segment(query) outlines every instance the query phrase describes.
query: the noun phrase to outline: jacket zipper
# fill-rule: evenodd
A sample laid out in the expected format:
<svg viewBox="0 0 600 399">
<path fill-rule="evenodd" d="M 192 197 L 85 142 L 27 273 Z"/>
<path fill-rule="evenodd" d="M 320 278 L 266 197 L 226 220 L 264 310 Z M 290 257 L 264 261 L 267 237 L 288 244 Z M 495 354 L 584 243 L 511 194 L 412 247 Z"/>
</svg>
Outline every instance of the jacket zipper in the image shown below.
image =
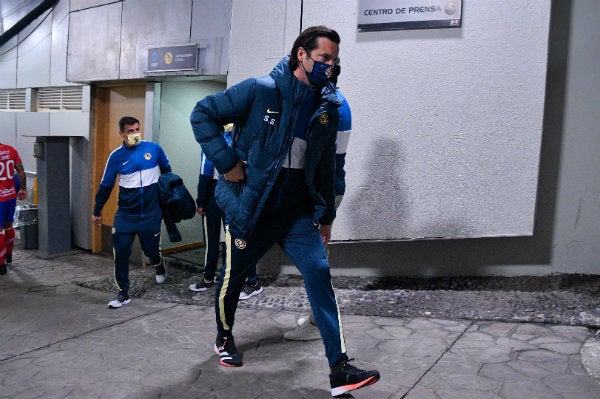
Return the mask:
<svg viewBox="0 0 600 399">
<path fill-rule="evenodd" d="M 285 144 L 284 148 L 283 155 L 279 157 L 278 161 L 276 165 L 276 171 L 280 171 L 279 165 L 285 158 L 290 156 L 290 151 L 295 137 L 292 133 Z M 279 189 L 279 192 L 277 196 L 277 200 L 275 204 L 276 207 L 279 207 L 282 197 L 282 193 L 284 188 L 288 181 L 289 175 L 289 167 L 288 169 L 284 181 Z M 288 126 L 287 131 L 291 131 L 290 130 L 295 120 L 295 117 L 297 113 L 297 108 L 295 105 L 292 117 Z M 302 87 L 299 104 L 302 104 L 306 95 L 306 89 Z M 280 172 L 277 172 L 274 176 L 277 178 Z"/>
</svg>

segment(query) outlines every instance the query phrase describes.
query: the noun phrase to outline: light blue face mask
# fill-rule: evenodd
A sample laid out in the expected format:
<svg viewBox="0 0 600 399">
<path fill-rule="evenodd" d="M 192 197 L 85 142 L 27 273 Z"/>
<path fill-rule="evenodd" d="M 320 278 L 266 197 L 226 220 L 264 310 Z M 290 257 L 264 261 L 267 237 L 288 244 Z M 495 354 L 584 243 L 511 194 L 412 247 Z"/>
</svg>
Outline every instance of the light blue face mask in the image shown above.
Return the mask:
<svg viewBox="0 0 600 399">
<path fill-rule="evenodd" d="M 316 87 L 321 87 L 325 86 L 332 76 L 333 72 L 333 66 L 315 60 L 308 56 L 313 62 L 313 68 L 311 72 L 306 71 L 302 63 L 302 65 L 308 79 L 311 84 Z"/>
</svg>

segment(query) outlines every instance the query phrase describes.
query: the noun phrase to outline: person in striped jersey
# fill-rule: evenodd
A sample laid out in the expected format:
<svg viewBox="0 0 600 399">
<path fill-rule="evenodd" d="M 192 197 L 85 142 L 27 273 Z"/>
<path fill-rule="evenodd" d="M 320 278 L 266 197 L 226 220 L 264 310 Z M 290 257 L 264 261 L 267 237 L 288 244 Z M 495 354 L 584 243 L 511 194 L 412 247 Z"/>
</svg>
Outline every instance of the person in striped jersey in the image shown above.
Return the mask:
<svg viewBox="0 0 600 399">
<path fill-rule="evenodd" d="M 119 181 L 118 207 L 114 220 L 112 231 L 114 262 L 114 274 L 118 292 L 116 297 L 107 304 L 109 308 L 118 308 L 130 302 L 129 291 L 130 286 L 129 275 L 129 263 L 134 237 L 138 236 L 142 250 L 155 268 L 157 283 L 166 281 L 166 271 L 160 250 L 160 237 L 162 214 L 159 202 L 158 180 L 160 175 L 171 171 L 170 163 L 160 144 L 141 139 L 140 120 L 126 115 L 119 120 L 119 134 L 124 143 L 109 155 L 95 199 L 92 221 L 95 226 L 102 226 L 101 212 L 110 195 L 118 175 Z"/>
</svg>

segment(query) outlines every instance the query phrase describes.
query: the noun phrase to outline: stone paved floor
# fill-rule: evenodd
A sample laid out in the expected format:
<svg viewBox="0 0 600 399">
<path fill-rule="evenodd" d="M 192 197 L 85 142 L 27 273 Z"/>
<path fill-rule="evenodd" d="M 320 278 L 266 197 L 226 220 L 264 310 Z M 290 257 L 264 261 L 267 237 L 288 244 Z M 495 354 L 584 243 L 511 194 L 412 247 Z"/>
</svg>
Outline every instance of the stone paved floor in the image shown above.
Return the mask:
<svg viewBox="0 0 600 399">
<path fill-rule="evenodd" d="M 396 317 L 430 317 L 475 320 L 492 320 L 514 322 L 535 322 L 574 325 L 600 328 L 600 275 L 552 275 L 548 276 L 504 277 L 453 277 L 424 279 L 395 277 L 378 278 L 374 277 L 332 276 L 341 309 L 345 314 Z M 168 256 L 172 277 L 165 285 L 157 286 L 150 272 L 142 268 L 132 271 L 133 292 L 148 298 L 188 304 L 212 305 L 214 299 L 209 295 L 190 292 L 187 287 L 198 280 L 202 265 L 196 261 L 203 258 L 201 251 L 195 250 Z M 302 279 L 297 275 L 260 276 L 266 293 L 252 299 L 251 307 L 256 308 L 295 311 L 307 311 L 309 306 Z M 111 277 L 107 276 L 103 279 L 84 282 L 85 286 L 108 290 L 115 287 Z"/>
<path fill-rule="evenodd" d="M 106 304 L 114 293 L 103 286 L 112 271 L 112 260 L 82 252 L 47 260 L 38 259 L 30 251 L 18 251 L 7 275 L 0 277 L 0 378 L 0 398 L 122 398 L 132 399 L 167 398 L 329 398 L 328 371 L 321 342 L 292 342 L 282 339 L 283 332 L 294 327 L 298 316 L 304 313 L 303 307 L 286 308 L 301 298 L 300 287 L 285 287 L 282 282 L 270 282 L 263 296 L 272 298 L 271 302 L 245 301 L 237 312 L 236 341 L 245 358 L 246 366 L 236 369 L 221 368 L 211 348 L 214 337 L 214 312 L 207 295 L 187 292 L 187 284 L 197 276 L 173 267 L 165 285 L 153 283 L 152 270 L 141 268 L 132 271 L 138 290 L 131 303 L 118 310 L 107 309 Z M 480 398 L 520 399 L 525 398 L 600 399 L 600 385 L 585 368 L 581 350 L 593 339 L 596 328 L 580 325 L 442 317 L 432 314 L 398 316 L 362 315 L 348 307 L 342 316 L 349 352 L 362 368 L 378 368 L 383 378 L 375 385 L 353 392 L 354 398 L 407 398 L 411 399 Z M 353 297 L 353 288 L 338 291 L 341 304 Z M 400 306 L 390 298 L 378 310 Z M 363 300 L 387 298 L 383 293 Z M 477 303 L 463 303 L 464 307 L 476 308 Z M 436 290 L 427 293 L 433 299 Z"/>
</svg>

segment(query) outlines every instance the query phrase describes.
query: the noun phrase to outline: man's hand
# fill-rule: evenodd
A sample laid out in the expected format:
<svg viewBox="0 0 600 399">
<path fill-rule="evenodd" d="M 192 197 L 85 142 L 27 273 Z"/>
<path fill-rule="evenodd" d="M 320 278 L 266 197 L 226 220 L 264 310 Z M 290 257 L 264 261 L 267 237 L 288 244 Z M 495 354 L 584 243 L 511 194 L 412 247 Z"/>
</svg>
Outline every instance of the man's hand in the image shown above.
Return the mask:
<svg viewBox="0 0 600 399">
<path fill-rule="evenodd" d="M 247 162 L 246 162 L 239 160 L 237 164 L 229 171 L 225 173 L 224 172 L 224 177 L 227 181 L 236 182 L 244 181 L 246 179 L 245 168 L 246 164 L 247 166 Z"/>
<path fill-rule="evenodd" d="M 26 198 L 27 194 L 26 190 L 22 188 L 22 189 L 19 190 L 17 194 L 17 198 L 20 200 L 24 200 Z"/>
<path fill-rule="evenodd" d="M 95 226 L 101 226 L 102 224 L 102 217 L 100 216 L 96 216 L 92 215 L 92 221 Z"/>
<path fill-rule="evenodd" d="M 331 238 L 332 225 L 320 225 L 319 228 L 323 243 L 326 247 Z"/>
<path fill-rule="evenodd" d="M 200 207 L 197 208 L 197 213 L 202 216 L 204 216 L 206 213 L 204 208 Z"/>
</svg>

